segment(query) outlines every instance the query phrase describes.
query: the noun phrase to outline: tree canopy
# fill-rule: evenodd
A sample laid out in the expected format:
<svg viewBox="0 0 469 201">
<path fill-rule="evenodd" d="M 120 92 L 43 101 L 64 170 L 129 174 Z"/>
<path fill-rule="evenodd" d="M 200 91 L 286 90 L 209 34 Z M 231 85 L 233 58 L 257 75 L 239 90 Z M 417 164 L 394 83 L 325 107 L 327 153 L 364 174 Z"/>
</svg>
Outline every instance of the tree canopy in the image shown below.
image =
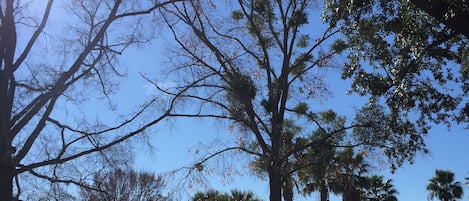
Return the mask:
<svg viewBox="0 0 469 201">
<path fill-rule="evenodd" d="M 467 13 L 467 3 L 463 1 L 433 1 L 429 3 L 422 1 L 382 1 L 378 0 L 368 1 L 340 1 L 326 1 L 323 17 L 326 22 L 340 29 L 345 38 L 338 40 L 343 44 L 347 60 L 343 68 L 342 78 L 353 80 L 350 91 L 368 97 L 372 100 L 384 105 L 391 111 L 393 121 L 407 122 L 421 133 L 426 134 L 432 123 L 444 123 L 449 126 L 453 122 L 468 122 L 469 103 L 467 99 L 468 87 L 469 51 L 468 38 L 451 25 L 444 26 L 438 17 L 432 17 L 435 13 L 422 7 L 430 7 L 434 10 L 438 9 L 445 13 L 446 19 L 450 20 L 467 22 L 464 17 Z M 449 5 L 449 7 L 441 7 L 440 4 Z"/>
<path fill-rule="evenodd" d="M 163 177 L 144 172 L 137 172 L 133 170 L 114 169 L 109 172 L 105 173 L 104 172 L 95 174 L 92 181 L 92 184 L 88 184 L 89 188 L 80 188 L 80 200 L 87 201 L 164 201 L 168 200 L 168 198 L 162 195 L 163 188 L 165 187 L 165 183 Z"/>
<path fill-rule="evenodd" d="M 116 160 L 120 157 L 111 157 L 106 150 L 144 131 L 165 117 L 164 111 L 149 122 L 142 123 L 142 115 L 157 103 L 156 99 L 141 103 L 136 109 L 123 117 L 116 113 L 112 103 L 120 78 L 125 77 L 125 70 L 118 62 L 119 57 L 128 47 L 145 44 L 154 37 L 151 29 L 142 29 L 143 23 L 151 21 L 149 14 L 161 7 L 179 0 L 158 1 L 84 0 L 62 1 L 26 1 L 4 0 L 0 2 L 0 196 L 2 200 L 18 200 L 27 188 L 22 187 L 22 176 L 27 174 L 46 182 L 70 183 L 80 185 L 86 172 L 102 164 Z M 87 103 L 100 104 L 98 100 L 104 100 L 101 114 L 115 114 L 119 121 L 112 121 L 110 117 L 101 116 L 93 119 L 91 112 L 85 110 Z M 92 163 L 88 168 L 78 168 L 87 162 Z"/>
<path fill-rule="evenodd" d="M 460 182 L 454 182 L 454 173 L 450 171 L 446 170 L 435 170 L 435 176 L 430 179 L 430 183 L 427 185 L 427 189 L 429 192 L 429 199 L 432 200 L 436 197 L 442 201 L 454 201 L 462 198 L 463 192 L 462 186 Z"/>
<path fill-rule="evenodd" d="M 333 42 L 332 39 L 341 31 L 335 26 L 326 26 L 316 29 L 313 34 L 309 28 L 314 2 L 310 0 L 278 1 L 262 0 L 235 1 L 227 3 L 201 0 L 193 0 L 164 9 L 165 20 L 179 48 L 172 50 L 174 65 L 171 75 L 177 86 L 170 88 L 158 88 L 168 95 L 175 95 L 179 88 L 193 87 L 179 95 L 184 102 L 198 106 L 177 115 L 181 117 L 212 118 L 226 120 L 230 123 L 230 129 L 239 134 L 239 142 L 223 151 L 239 150 L 252 156 L 255 166 L 266 172 L 269 183 L 271 201 L 286 200 L 293 200 L 295 181 L 299 170 L 324 162 L 324 158 L 319 157 L 333 147 L 340 149 L 350 148 L 364 151 L 385 153 L 392 168 L 396 168 L 405 162 L 412 159 L 417 151 L 424 149 L 423 137 L 418 129 L 408 120 L 403 120 L 380 105 L 378 101 L 365 102 L 361 109 L 357 109 L 356 114 L 341 115 L 333 109 L 316 108 L 318 100 L 323 100 L 327 91 L 321 72 L 332 66 L 331 60 L 347 46 L 343 41 Z M 307 152 L 315 152 L 317 157 L 303 158 L 299 157 Z M 205 159 L 195 164 L 194 169 L 203 170 Z"/>
<path fill-rule="evenodd" d="M 261 201 L 260 199 L 255 196 L 253 192 L 249 191 L 232 190 L 230 194 L 222 193 L 216 190 L 212 189 L 211 189 L 204 192 L 196 192 L 192 199 L 194 201 Z"/>
<path fill-rule="evenodd" d="M 236 150 L 247 155 L 253 171 L 261 173 L 269 181 L 270 201 L 293 201 L 296 189 L 306 194 L 319 190 L 322 200 L 327 200 L 329 192 L 343 195 L 343 200 L 374 199 L 396 200 L 390 180 L 383 182 L 381 177 L 366 177 L 370 153 L 384 157 L 392 171 L 414 158 L 417 152 L 426 150 L 424 138 L 434 123 L 469 123 L 469 83 L 468 6 L 465 0 L 410 1 L 398 0 L 373 0 L 369 1 L 327 0 L 322 3 L 312 0 L 248 0 L 226 1 L 200 0 L 125 1 L 119 0 L 85 0 L 34 2 L 0 0 L 0 130 L 0 199 L 19 200 L 26 190 L 21 182 L 28 176 L 50 184 L 49 192 L 59 192 L 57 199 L 71 199 L 71 195 L 65 193 L 60 183 L 73 184 L 95 191 L 82 190 L 82 195 L 95 199 L 118 199 L 106 194 L 121 189 L 131 192 L 121 181 L 147 190 L 152 187 L 140 183 L 160 185 L 161 179 L 148 174 L 127 173 L 118 169 L 107 176 L 96 174 L 93 183 L 84 182 L 94 173 L 120 161 L 131 148 L 118 146 L 168 117 L 209 118 L 228 122 L 227 130 L 235 135 L 238 140 L 194 163 L 189 170 L 203 172 L 211 159 L 226 152 Z M 166 87 L 147 77 L 143 77 L 157 88 L 158 95 L 137 105 L 132 112 L 118 113 L 113 103 L 120 79 L 126 76 L 118 58 L 129 48 L 146 44 L 154 39 L 156 17 L 160 16 L 174 42 L 167 52 L 171 61 L 166 77 L 175 84 Z M 341 55 L 346 55 L 341 78 L 353 80 L 349 92 L 365 97 L 367 101 L 357 104 L 354 112 L 346 113 L 335 108 L 326 108 L 319 104 L 331 98 L 328 83 L 332 79 L 327 72 L 336 67 Z M 230 195 L 211 191 L 197 195 L 220 200 L 243 199 L 250 193 L 234 192 Z M 429 187 L 435 198 L 441 195 L 439 179 L 443 173 L 439 171 Z M 96 119 L 87 108 L 87 104 L 97 105 L 98 101 L 105 106 Z M 142 191 L 143 199 L 160 199 L 160 192 Z M 458 198 L 463 192 L 453 188 L 453 197 Z M 323 25 L 318 20 L 321 13 L 317 6 L 324 6 L 322 13 Z M 54 19 L 50 16 L 60 16 L 64 19 Z M 84 164 L 91 164 L 85 168 L 78 168 Z"/>
<path fill-rule="evenodd" d="M 469 38 L 469 22 L 465 19 L 469 19 L 469 3 L 464 0 L 433 0 L 428 2 L 416 0 L 410 1 L 417 7 L 447 26 L 457 32 L 463 35 L 467 38 Z"/>
</svg>

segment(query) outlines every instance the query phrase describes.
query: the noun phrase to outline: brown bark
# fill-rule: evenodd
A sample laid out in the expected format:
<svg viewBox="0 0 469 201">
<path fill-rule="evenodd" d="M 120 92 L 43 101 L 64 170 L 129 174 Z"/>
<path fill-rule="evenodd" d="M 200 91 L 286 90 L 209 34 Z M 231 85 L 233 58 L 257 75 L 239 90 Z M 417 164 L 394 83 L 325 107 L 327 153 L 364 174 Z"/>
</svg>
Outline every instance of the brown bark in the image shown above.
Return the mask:
<svg viewBox="0 0 469 201">
<path fill-rule="evenodd" d="M 281 201 L 282 199 L 282 182 L 280 170 L 280 163 L 272 161 L 272 165 L 268 165 L 270 166 L 268 169 L 269 182 L 270 192 L 270 201 Z"/>
</svg>

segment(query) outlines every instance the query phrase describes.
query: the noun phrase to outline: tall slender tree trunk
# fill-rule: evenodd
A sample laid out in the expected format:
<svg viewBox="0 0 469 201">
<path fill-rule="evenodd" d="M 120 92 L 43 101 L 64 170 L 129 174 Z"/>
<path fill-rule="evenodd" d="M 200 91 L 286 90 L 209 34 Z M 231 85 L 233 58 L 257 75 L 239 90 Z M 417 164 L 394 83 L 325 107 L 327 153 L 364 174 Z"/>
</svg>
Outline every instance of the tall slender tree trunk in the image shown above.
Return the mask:
<svg viewBox="0 0 469 201">
<path fill-rule="evenodd" d="M 343 201 L 360 201 L 360 192 L 355 189 L 349 189 L 348 191 L 343 193 Z"/>
<path fill-rule="evenodd" d="M 282 184 L 283 186 L 283 190 L 282 190 L 284 201 L 293 201 L 293 186 L 292 179 L 290 175 L 283 175 L 282 180 L 283 180 Z"/>
<path fill-rule="evenodd" d="M 323 201 L 328 201 L 328 190 L 326 185 L 322 184 L 319 191 L 320 191 L 320 200 Z"/>
<path fill-rule="evenodd" d="M 281 201 L 282 199 L 282 181 L 280 169 L 280 164 L 279 166 L 278 161 L 276 162 L 272 161 L 270 165 L 269 163 L 268 173 L 269 177 L 270 195 L 270 201 Z"/>
<path fill-rule="evenodd" d="M 268 169 L 267 167 L 269 179 L 270 193 L 270 201 L 281 201 L 282 199 L 282 175 L 281 168 L 282 166 L 280 158 L 280 132 L 275 132 L 277 133 L 272 133 L 272 147 L 269 154 L 268 159 Z"/>
<path fill-rule="evenodd" d="M 12 138 L 13 137 L 10 130 L 11 122 L 11 114 L 13 102 L 13 98 L 15 94 L 14 70 L 14 56 L 16 48 L 17 37 L 16 36 L 16 29 L 14 15 L 14 0 L 6 0 L 2 5 L 2 11 L 0 21 L 0 201 L 13 201 L 13 178 L 15 174 L 15 168 L 13 164 L 12 156 L 15 151 L 11 146 Z"/>
<path fill-rule="evenodd" d="M 14 150 L 11 146 L 10 121 L 10 117 L 11 111 L 9 105 L 12 103 L 9 103 L 8 91 L 9 85 L 4 70 L 0 70 L 0 201 L 9 201 L 13 200 L 13 191 L 12 186 L 14 174 L 14 167 L 12 161 L 12 154 L 14 154 Z"/>
<path fill-rule="evenodd" d="M 9 87 L 5 71 L 0 69 L 0 201 L 12 201 L 12 185 L 14 173 L 14 167 L 12 164 L 12 159 L 11 157 L 14 151 L 11 147 L 10 126 L 10 116 L 11 112 L 9 107 L 10 103 L 9 104 L 8 89 Z"/>
<path fill-rule="evenodd" d="M 2 151 L 3 153 L 0 160 L 0 201 L 12 201 L 13 199 L 13 189 L 12 185 L 13 183 L 14 169 L 11 162 L 11 158 L 8 153 L 10 152 L 8 151 L 4 152 L 5 149 L 2 146 Z"/>
</svg>

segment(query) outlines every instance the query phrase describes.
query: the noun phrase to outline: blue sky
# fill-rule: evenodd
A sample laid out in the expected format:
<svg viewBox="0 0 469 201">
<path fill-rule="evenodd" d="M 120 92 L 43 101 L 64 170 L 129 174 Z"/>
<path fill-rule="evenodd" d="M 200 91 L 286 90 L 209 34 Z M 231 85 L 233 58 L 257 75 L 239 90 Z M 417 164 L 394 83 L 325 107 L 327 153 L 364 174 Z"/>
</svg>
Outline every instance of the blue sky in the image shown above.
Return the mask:
<svg viewBox="0 0 469 201">
<path fill-rule="evenodd" d="M 428 193 L 425 189 L 429 179 L 434 175 L 435 169 L 452 170 L 456 175 L 456 180 L 464 183 L 464 177 L 469 177 L 469 162 L 465 156 L 469 151 L 467 144 L 469 137 L 466 131 L 457 125 L 449 131 L 443 126 L 435 126 L 426 138 L 427 145 L 430 150 L 429 154 L 418 153 L 414 164 L 406 164 L 400 168 L 392 175 L 388 169 L 376 169 L 373 173 L 382 175 L 393 180 L 395 186 L 399 192 L 398 198 L 403 201 L 422 200 L 426 200 Z M 196 159 L 196 154 L 188 151 L 205 143 L 210 143 L 217 139 L 222 140 L 232 139 L 231 134 L 218 123 L 192 119 L 179 119 L 172 122 L 173 127 L 169 127 L 158 129 L 153 139 L 156 148 L 155 155 L 150 156 L 141 152 L 137 153 L 137 157 L 135 162 L 136 168 L 141 168 L 148 171 L 164 172 L 173 170 L 188 165 Z M 266 180 L 261 180 L 253 175 L 245 174 L 243 175 L 234 175 L 231 179 L 234 181 L 226 182 L 221 182 L 226 179 L 219 175 L 208 175 L 210 183 L 207 185 L 223 191 L 228 191 L 234 188 L 245 190 L 251 190 L 266 200 L 268 196 L 268 186 Z M 469 200 L 467 194 L 463 200 Z M 198 188 L 186 190 L 189 192 Z M 231 160 L 231 158 L 221 159 L 224 160 Z M 197 190 L 204 190 L 203 187 Z M 246 161 L 240 161 L 242 164 Z"/>
<path fill-rule="evenodd" d="M 407 164 L 397 170 L 395 174 L 391 174 L 389 170 L 384 167 L 376 169 L 374 173 L 382 175 L 393 180 L 395 186 L 399 192 L 398 198 L 402 201 L 412 201 L 427 200 L 428 193 L 425 189 L 429 179 L 434 175 L 435 169 L 452 170 L 456 175 L 456 180 L 464 183 L 464 177 L 469 177 L 469 162 L 465 156 L 469 151 L 469 136 L 462 126 L 455 125 L 450 131 L 443 126 L 435 126 L 430 132 L 426 139 L 430 153 L 426 155 L 419 153 L 414 164 Z M 142 170 L 159 173 L 175 170 L 183 166 L 189 165 L 198 158 L 191 150 L 215 142 L 229 142 L 235 138 L 229 131 L 224 123 L 206 120 L 188 119 L 171 119 L 155 127 L 149 134 L 155 148 L 153 155 L 139 144 L 134 145 L 135 157 L 135 168 Z M 161 72 L 167 68 L 166 48 L 171 38 L 160 33 L 152 44 L 143 48 L 130 48 L 124 54 L 120 63 L 127 68 L 129 77 L 123 80 L 115 102 L 120 111 L 129 111 L 134 106 L 141 103 L 147 98 L 155 93 L 151 86 L 140 77 L 139 72 L 159 78 L 158 82 L 170 85 L 171 81 L 165 79 Z M 230 156 L 222 159 L 234 164 L 234 168 L 239 169 L 240 174 L 234 174 L 228 179 L 218 174 L 207 175 L 208 185 L 216 189 L 227 192 L 231 189 L 252 190 L 266 201 L 269 193 L 266 180 L 262 180 L 251 174 L 245 167 L 246 161 L 242 157 L 236 158 Z M 339 69 L 328 69 L 327 73 L 329 77 L 325 80 L 332 93 L 332 97 L 318 106 L 326 109 L 333 108 L 340 114 L 346 114 L 352 112 L 363 104 L 363 99 L 353 95 L 346 95 L 345 91 L 350 83 L 339 79 Z M 204 190 L 204 186 L 200 185 L 186 190 L 189 194 L 181 194 L 186 196 L 196 190 Z M 314 194 L 306 199 L 299 198 L 296 200 L 314 200 L 318 197 Z M 464 196 L 464 200 L 469 200 L 469 187 L 468 193 Z M 94 108 L 96 115 L 100 115 L 99 108 Z M 341 200 L 336 196 L 332 201 Z M 168 182 L 177 182 L 177 176 L 174 180 Z"/>
<path fill-rule="evenodd" d="M 430 150 L 429 154 L 418 153 L 414 164 L 406 164 L 393 174 L 383 164 L 372 172 L 390 178 L 399 192 L 398 199 L 403 201 L 427 200 L 428 193 L 425 188 L 429 180 L 434 174 L 435 169 L 451 170 L 455 173 L 457 181 L 464 182 L 464 178 L 469 176 L 469 162 L 465 156 L 469 151 L 467 130 L 459 125 L 454 125 L 450 131 L 444 126 L 434 126 L 425 139 Z M 154 171 L 158 173 L 170 171 L 191 164 L 197 157 L 192 150 L 198 147 L 218 141 L 229 141 L 235 139 L 223 123 L 204 120 L 179 118 L 166 121 L 165 123 L 156 126 L 151 135 L 156 149 L 153 155 L 139 149 L 137 144 L 135 148 L 136 153 L 135 168 L 148 171 Z M 154 94 L 152 88 L 139 77 L 138 73 L 143 72 L 157 76 L 164 67 L 165 58 L 157 55 L 164 55 L 166 42 L 156 40 L 150 47 L 142 49 L 130 49 L 124 56 L 123 63 L 129 67 L 129 82 L 123 82 L 120 93 L 123 97 L 117 104 L 124 106 L 139 99 L 143 99 L 150 94 Z M 264 199 L 268 201 L 268 186 L 266 180 L 262 180 L 246 171 L 241 170 L 242 174 L 234 175 L 228 179 L 216 174 L 206 175 L 209 186 L 219 190 L 228 192 L 230 189 L 251 190 Z M 363 100 L 352 95 L 346 95 L 345 91 L 349 85 L 345 82 L 338 79 L 339 69 L 329 69 L 327 73 L 332 77 L 325 82 L 332 88 L 332 97 L 319 106 L 326 108 L 335 107 L 339 113 L 344 114 L 355 109 L 361 105 Z M 199 188 L 186 189 L 187 194 L 180 194 L 186 196 L 196 190 L 204 190 L 205 186 L 200 185 Z M 314 194 L 310 197 L 305 199 L 299 197 L 295 200 L 314 200 L 318 196 Z M 242 169 L 246 161 L 241 159 L 235 159 L 241 163 L 238 168 Z M 469 190 L 462 200 L 469 200 Z M 333 197 L 330 201 L 342 200 L 338 197 Z M 229 157 L 221 160 L 233 161 Z M 159 40 L 169 39 L 164 37 Z M 157 58 L 151 60 L 145 58 Z"/>
</svg>

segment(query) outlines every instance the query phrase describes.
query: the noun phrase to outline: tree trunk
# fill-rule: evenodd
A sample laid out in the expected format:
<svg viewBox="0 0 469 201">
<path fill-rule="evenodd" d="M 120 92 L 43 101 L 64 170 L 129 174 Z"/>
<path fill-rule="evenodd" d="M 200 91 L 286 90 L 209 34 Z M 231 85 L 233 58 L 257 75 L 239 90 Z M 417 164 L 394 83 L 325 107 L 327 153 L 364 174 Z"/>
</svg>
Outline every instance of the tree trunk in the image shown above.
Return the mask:
<svg viewBox="0 0 469 201">
<path fill-rule="evenodd" d="M 348 190 L 346 191 L 348 192 L 344 192 L 343 195 L 343 201 L 360 201 L 360 192 L 355 189 L 350 189 Z"/>
<path fill-rule="evenodd" d="M 8 117 L 9 111 L 6 111 L 6 107 L 5 100 L 0 100 L 0 104 L 5 104 L 0 106 L 0 201 L 9 201 L 13 200 L 13 191 L 12 187 L 14 174 L 14 167 L 12 163 L 12 158 L 13 150 L 10 144 L 10 134 L 8 126 L 9 124 Z M 6 99 L 5 97 L 1 99 Z"/>
<path fill-rule="evenodd" d="M 319 191 L 320 191 L 320 200 L 323 201 L 328 201 L 328 190 L 326 185 L 322 184 Z"/>
<path fill-rule="evenodd" d="M 270 195 L 270 201 L 281 201 L 282 199 L 282 182 L 280 169 L 280 165 L 278 161 L 278 159 L 273 159 L 269 165 L 268 172 L 269 177 Z"/>
<path fill-rule="evenodd" d="M 7 147 L 2 147 L 2 149 L 3 153 L 0 160 L 0 201 L 12 201 L 13 199 L 13 190 L 12 186 L 13 182 L 14 169 L 11 163 L 11 158 L 9 155 L 10 151 L 4 151 Z"/>
<path fill-rule="evenodd" d="M 3 12 L 0 21 L 0 103 L 0 201 L 13 201 L 13 178 L 15 174 L 15 167 L 13 164 L 12 156 L 15 151 L 11 146 L 12 138 L 10 130 L 11 122 L 11 114 L 13 102 L 13 97 L 15 94 L 14 71 L 14 56 L 16 48 L 17 36 L 14 15 L 14 0 L 9 0 L 5 1 L 2 1 Z"/>
<path fill-rule="evenodd" d="M 283 189 L 282 187 L 284 201 L 293 201 L 293 185 L 291 176 L 283 176 L 283 184 L 282 182 L 283 187 Z"/>
<path fill-rule="evenodd" d="M 0 201 L 13 201 L 13 186 L 14 167 L 12 164 L 12 155 L 14 152 L 11 146 L 10 126 L 12 103 L 14 92 L 14 85 L 12 82 L 14 70 L 13 67 L 14 55 L 16 47 L 16 30 L 14 16 L 14 0 L 7 0 L 2 3 L 2 8 L 4 5 L 4 12 L 0 21 L 0 55 L 1 59 L 0 62 Z"/>
<path fill-rule="evenodd" d="M 0 92 L 1 96 L 0 101 L 0 201 L 9 201 L 13 200 L 12 192 L 13 194 L 12 185 L 14 173 L 14 167 L 12 164 L 12 159 L 11 157 L 14 151 L 11 145 L 10 132 L 9 128 L 10 122 L 10 117 L 11 111 L 9 107 L 8 87 L 7 80 L 4 70 L 0 70 Z"/>
<path fill-rule="evenodd" d="M 283 188 L 282 181 L 281 167 L 280 152 L 280 143 L 279 137 L 280 139 L 280 133 L 273 133 L 272 136 L 272 147 L 269 153 L 267 159 L 268 165 L 267 169 L 269 178 L 270 196 L 270 201 L 281 201 L 282 199 L 282 186 Z"/>
</svg>

